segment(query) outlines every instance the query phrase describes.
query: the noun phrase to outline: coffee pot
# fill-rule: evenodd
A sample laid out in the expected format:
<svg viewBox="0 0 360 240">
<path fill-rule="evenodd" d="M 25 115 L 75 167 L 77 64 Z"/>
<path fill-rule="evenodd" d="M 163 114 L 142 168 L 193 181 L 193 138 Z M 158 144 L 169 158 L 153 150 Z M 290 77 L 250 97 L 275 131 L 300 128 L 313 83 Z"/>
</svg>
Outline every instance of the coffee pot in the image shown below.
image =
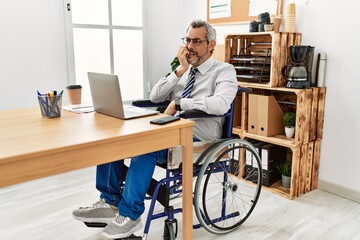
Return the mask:
<svg viewBox="0 0 360 240">
<path fill-rule="evenodd" d="M 311 88 L 311 73 L 313 61 L 314 51 L 314 47 L 310 46 L 300 45 L 290 45 L 290 51 L 291 63 L 284 66 L 281 72 L 283 77 L 288 81 L 286 87 L 291 88 L 303 89 L 304 88 Z"/>
</svg>

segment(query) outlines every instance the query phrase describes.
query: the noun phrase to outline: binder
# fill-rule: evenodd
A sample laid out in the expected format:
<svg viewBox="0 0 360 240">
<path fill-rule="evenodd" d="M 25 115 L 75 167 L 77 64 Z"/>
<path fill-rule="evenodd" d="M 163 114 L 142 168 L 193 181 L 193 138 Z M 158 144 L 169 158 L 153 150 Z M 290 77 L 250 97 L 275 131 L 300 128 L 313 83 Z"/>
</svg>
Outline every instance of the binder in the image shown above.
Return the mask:
<svg viewBox="0 0 360 240">
<path fill-rule="evenodd" d="M 246 162 L 245 167 L 246 175 L 246 179 L 254 182 L 256 181 L 258 177 L 258 165 L 256 160 L 252 153 L 250 151 L 246 150 Z M 257 141 L 259 142 L 254 142 L 252 143 L 254 147 L 259 154 L 259 155 L 261 159 L 261 146 L 266 144 L 268 143 Z"/>
<path fill-rule="evenodd" d="M 229 173 L 234 174 L 232 175 L 238 176 L 239 174 L 239 169 L 240 153 L 240 149 L 237 149 L 232 152 L 233 153 L 233 157 L 230 161 L 229 168 Z M 241 144 L 237 143 L 233 145 L 235 146 L 239 146 Z"/>
<path fill-rule="evenodd" d="M 281 175 L 279 171 L 277 170 L 276 166 L 280 163 L 286 160 L 287 150 L 287 148 L 280 146 L 272 144 L 261 145 L 261 153 L 262 163 L 263 173 L 262 184 L 265 186 L 270 186 L 274 183 L 281 179 Z"/>
</svg>

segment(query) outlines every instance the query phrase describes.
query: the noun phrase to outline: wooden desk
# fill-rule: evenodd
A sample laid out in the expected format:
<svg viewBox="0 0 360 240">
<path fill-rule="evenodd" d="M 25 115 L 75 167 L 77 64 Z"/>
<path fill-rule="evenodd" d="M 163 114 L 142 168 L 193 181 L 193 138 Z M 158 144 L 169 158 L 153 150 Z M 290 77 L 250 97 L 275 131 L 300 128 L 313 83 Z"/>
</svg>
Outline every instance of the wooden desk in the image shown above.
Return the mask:
<svg viewBox="0 0 360 240">
<path fill-rule="evenodd" d="M 125 121 L 95 113 L 79 114 L 63 111 L 61 118 L 48 119 L 42 118 L 38 108 L 27 109 L 0 111 L 0 187 L 48 176 L 66 172 L 130 157 L 179 145 L 183 145 L 183 219 L 182 223 L 183 229 L 183 239 L 192 240 L 192 153 L 192 127 L 195 123 L 185 119 L 161 126 L 149 124 L 149 120 L 162 116 L 158 115 Z M 191 159 L 186 163 L 185 159 Z"/>
</svg>

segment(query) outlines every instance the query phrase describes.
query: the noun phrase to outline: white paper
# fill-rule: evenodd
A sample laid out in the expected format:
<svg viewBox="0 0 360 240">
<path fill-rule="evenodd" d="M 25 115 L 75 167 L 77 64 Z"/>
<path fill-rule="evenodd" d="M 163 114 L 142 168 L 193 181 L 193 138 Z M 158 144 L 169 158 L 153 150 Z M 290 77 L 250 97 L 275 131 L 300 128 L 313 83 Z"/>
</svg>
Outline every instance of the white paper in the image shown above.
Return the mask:
<svg viewBox="0 0 360 240">
<path fill-rule="evenodd" d="M 67 106 L 64 106 L 62 107 L 63 109 L 64 110 L 77 113 L 87 113 L 94 112 L 94 109 L 92 105 L 71 105 Z"/>
<path fill-rule="evenodd" d="M 209 5 L 209 19 L 224 18 L 231 17 L 231 0 L 210 0 Z"/>
<path fill-rule="evenodd" d="M 267 12 L 271 15 L 276 15 L 277 9 L 278 0 L 250 0 L 249 3 L 249 16 L 257 16 L 261 13 Z"/>
<path fill-rule="evenodd" d="M 235 160 L 239 160 L 239 147 L 238 149 L 234 149 L 233 153 L 233 157 Z M 233 145 L 235 146 L 233 147 L 238 147 L 241 145 L 238 143 Z"/>
<path fill-rule="evenodd" d="M 268 150 L 266 149 L 262 149 L 261 155 L 262 161 L 262 166 L 264 170 L 268 170 Z"/>
</svg>

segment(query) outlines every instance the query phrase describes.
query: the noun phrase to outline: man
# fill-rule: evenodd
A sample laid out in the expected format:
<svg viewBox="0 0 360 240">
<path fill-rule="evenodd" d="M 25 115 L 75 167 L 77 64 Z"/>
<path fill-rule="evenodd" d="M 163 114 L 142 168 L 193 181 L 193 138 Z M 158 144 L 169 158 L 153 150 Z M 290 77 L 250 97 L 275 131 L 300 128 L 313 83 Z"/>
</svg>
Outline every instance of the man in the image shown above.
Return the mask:
<svg viewBox="0 0 360 240">
<path fill-rule="evenodd" d="M 211 57 L 216 45 L 216 30 L 205 21 L 195 20 L 189 26 L 183 39 L 185 45 L 180 47 L 177 54 L 180 64 L 178 68 L 168 76 L 161 79 L 153 88 L 150 94 L 150 100 L 154 102 L 160 102 L 170 99 L 172 100 L 164 114 L 173 115 L 182 110 L 197 109 L 210 114 L 222 115 L 228 111 L 237 91 L 236 71 L 232 65 L 218 62 Z M 127 237 L 142 228 L 141 216 L 144 211 L 144 200 L 157 162 L 166 163 L 167 149 L 132 158 L 125 182 L 125 186 L 122 193 L 120 193 L 121 169 L 122 161 L 105 164 L 97 166 L 96 187 L 101 193 L 100 200 L 90 207 L 82 208 L 73 211 L 73 218 L 86 222 L 96 222 L 109 224 L 104 228 L 102 235 L 108 238 L 122 238 Z M 194 130 L 194 141 L 219 139 L 222 135 L 223 118 L 207 118 L 205 119 L 196 119 Z"/>
</svg>

